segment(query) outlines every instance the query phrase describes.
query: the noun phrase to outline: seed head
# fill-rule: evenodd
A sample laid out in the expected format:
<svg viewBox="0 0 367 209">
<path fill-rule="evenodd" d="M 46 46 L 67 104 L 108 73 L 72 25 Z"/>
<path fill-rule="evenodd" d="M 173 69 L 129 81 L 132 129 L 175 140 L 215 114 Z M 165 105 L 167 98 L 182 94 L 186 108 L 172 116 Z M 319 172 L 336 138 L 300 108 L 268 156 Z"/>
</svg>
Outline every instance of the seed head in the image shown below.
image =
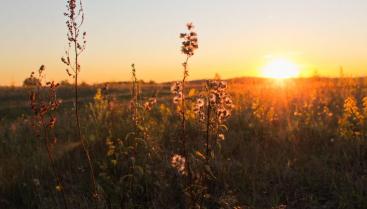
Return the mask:
<svg viewBox="0 0 367 209">
<path fill-rule="evenodd" d="M 197 33 L 193 31 L 194 27 L 192 23 L 188 23 L 187 26 L 188 32 L 184 33 L 180 33 L 180 38 L 183 39 L 181 49 L 182 53 L 186 54 L 189 57 L 193 56 L 196 49 L 198 49 L 198 40 Z"/>
</svg>

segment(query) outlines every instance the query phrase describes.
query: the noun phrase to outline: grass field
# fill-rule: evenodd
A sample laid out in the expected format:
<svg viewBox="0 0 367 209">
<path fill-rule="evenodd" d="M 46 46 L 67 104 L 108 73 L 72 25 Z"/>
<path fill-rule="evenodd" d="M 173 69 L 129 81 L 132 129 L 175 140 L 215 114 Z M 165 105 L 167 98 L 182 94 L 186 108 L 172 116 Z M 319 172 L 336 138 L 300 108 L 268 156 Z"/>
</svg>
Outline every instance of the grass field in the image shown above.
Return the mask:
<svg viewBox="0 0 367 209">
<path fill-rule="evenodd" d="M 337 27 L 337 38 L 323 34 L 319 41 L 316 34 L 309 34 L 321 29 L 318 20 L 314 30 L 299 24 L 311 23 L 309 15 L 302 21 L 285 16 L 286 21 L 269 14 L 286 8 L 288 12 L 301 13 L 298 9 L 287 9 L 292 2 L 261 5 L 251 16 L 239 18 L 210 1 L 205 5 L 205 11 L 217 7 L 215 21 L 207 19 L 215 30 L 203 27 L 203 46 L 207 48 L 206 64 L 191 62 L 199 47 L 198 35 L 193 23 L 187 23 L 185 32 L 179 34 L 182 63 L 176 67 L 181 76 L 172 79 L 157 69 L 167 69 L 172 58 L 159 55 L 161 51 L 171 49 L 162 42 L 169 42 L 172 34 L 156 24 L 155 16 L 162 16 L 166 22 L 168 14 L 175 16 L 177 12 L 168 13 L 166 7 L 158 13 L 148 1 L 134 6 L 135 1 L 106 3 L 89 2 L 96 18 L 89 27 L 100 27 L 91 40 L 97 41 L 92 55 L 86 68 L 80 60 L 87 48 L 87 33 L 83 30 L 85 20 L 84 7 L 81 0 L 67 0 L 64 15 L 66 31 L 64 56 L 60 60 L 66 69 L 65 76 L 60 84 L 44 79 L 57 73 L 48 71 L 44 65 L 24 80 L 22 87 L 0 87 L 0 209 L 254 209 L 367 209 L 367 77 L 346 77 L 342 66 L 338 78 L 328 68 L 330 77 L 321 77 L 316 71 L 313 76 L 309 71 L 314 67 L 323 65 L 319 63 L 297 64 L 297 59 L 277 57 L 276 54 L 258 55 L 271 50 L 290 47 L 289 58 L 315 52 L 314 59 L 322 59 L 330 66 L 330 60 L 340 63 L 341 52 L 353 50 L 339 49 L 331 44 L 327 48 L 324 42 L 341 39 L 349 29 Z M 12 38 L 22 37 L 21 43 L 12 43 L 4 51 L 14 57 L 6 59 L 5 68 L 29 65 L 28 61 L 37 59 L 16 57 L 20 51 L 43 55 L 57 42 L 50 38 L 56 34 L 34 30 L 37 21 L 29 19 L 29 29 L 46 41 L 39 44 L 40 49 L 29 49 L 35 40 L 18 32 Z M 132 63 L 130 77 L 122 77 L 119 71 L 113 79 L 126 81 L 91 85 L 79 82 L 93 73 L 99 82 L 103 82 L 102 77 L 122 60 L 120 52 L 136 57 L 139 47 L 146 47 L 149 54 L 142 50 L 142 57 L 150 57 L 141 64 L 147 66 L 149 59 L 160 67 L 146 67 L 141 71 Z M 194 80 L 190 78 L 192 70 L 206 78 L 209 66 L 235 72 L 227 66 L 238 66 L 236 76 L 240 76 L 248 59 L 257 62 L 252 53 L 267 60 L 257 77 L 244 77 L 222 80 L 217 73 L 213 79 Z M 330 24 L 328 19 L 324 32 L 339 24 L 357 28 L 359 32 L 337 44 L 342 47 L 363 44 L 356 39 L 363 36 L 362 29 L 354 21 L 336 20 Z M 33 16 L 31 9 L 38 8 L 36 13 L 49 12 L 46 2 L 35 2 L 30 7 L 9 2 L 9 9 L 28 9 L 24 13 L 16 11 L 16 22 Z M 137 75 L 147 78 L 154 69 L 162 81 L 175 80 L 167 83 L 143 82 Z M 346 56 L 346 63 L 363 66 L 363 57 L 351 53 Z M 297 39 L 320 46 L 298 50 Z M 155 14 L 148 26 L 141 26 L 145 13 Z M 185 2 L 177 13 L 191 14 L 190 3 Z M 17 23 L 6 21 L 5 31 L 19 31 L 21 27 L 11 30 Z M 127 13 L 106 8 L 118 5 L 129 8 Z M 121 18 L 135 28 L 129 29 L 115 21 Z M 108 18 L 96 17 L 106 11 L 116 16 Z M 222 65 L 216 66 L 210 61 L 219 58 L 223 59 Z M 51 22 L 53 14 L 45 15 L 41 19 Z M 121 34 L 126 37 L 113 38 L 106 33 Z M 130 49 L 117 49 L 121 41 Z M 257 20 L 253 24 L 245 25 L 245 19 Z M 104 63 L 100 69 L 91 63 Z M 330 11 L 334 9 L 329 3 L 324 6 Z M 357 12 L 350 15 L 342 13 L 360 19 Z M 110 57 L 120 57 L 111 64 Z M 286 31 L 286 27 L 295 27 L 294 31 Z M 146 32 L 154 28 L 157 35 Z M 247 42 L 233 37 L 245 39 L 255 37 Z M 271 22 L 286 26 L 266 25 Z M 359 53 L 365 53 L 361 48 L 354 48 Z M 266 15 L 256 18 L 258 11 Z M 251 4 L 247 2 L 241 5 L 250 8 Z M 229 21 L 222 16 L 236 17 Z M 325 47 L 333 58 L 326 56 Z M 270 27 L 278 31 L 270 32 L 266 32 Z M 136 21 L 131 15 L 140 14 Z M 245 50 L 235 47 L 247 45 Z M 257 44 L 260 50 L 250 48 Z M 144 40 L 131 40 L 141 36 Z M 197 17 L 210 14 L 202 12 Z M 222 34 L 226 37 L 217 42 Z M 256 36 L 250 35 L 259 29 Z M 308 31 L 301 35 L 295 32 Z M 47 42 L 47 51 L 42 48 Z M 229 30 L 222 26 L 233 26 Z M 251 69 L 245 72 L 251 76 Z M 112 28 L 103 30 L 106 25 Z M 150 12 L 144 12 L 145 6 Z M 145 30 L 142 34 L 135 32 Z"/>
<path fill-rule="evenodd" d="M 235 104 L 231 116 L 226 123 L 225 140 L 212 139 L 212 156 L 208 162 L 210 173 L 201 168 L 205 142 L 205 130 L 194 113 L 195 99 L 204 88 L 205 83 L 199 81 L 188 84 L 188 92 L 187 117 L 187 145 L 194 175 L 209 176 L 203 180 L 193 180 L 195 194 L 202 197 L 195 201 L 208 208 L 363 208 L 367 207 L 367 149 L 366 145 L 367 127 L 367 89 L 365 79 L 329 79 L 317 78 L 276 81 L 264 79 L 243 78 L 228 80 L 228 90 Z M 57 169 L 61 174 L 68 203 L 70 208 L 92 208 L 96 205 L 101 208 L 184 208 L 189 198 L 184 174 L 172 167 L 171 157 L 180 151 L 180 119 L 171 100 L 170 84 L 142 84 L 138 103 L 156 95 L 157 102 L 150 111 L 142 111 L 138 128 L 130 116 L 131 84 L 111 84 L 109 89 L 95 95 L 100 86 L 80 87 L 82 132 L 86 139 L 92 156 L 100 198 L 95 202 L 91 196 L 92 189 L 89 181 L 86 160 L 75 133 L 72 96 L 72 88 L 60 87 L 57 94 L 64 101 L 57 111 L 57 124 L 54 131 L 58 141 L 52 148 Z M 1 90 L 0 157 L 0 208 L 57 208 L 62 206 L 59 193 L 56 188 L 42 140 L 36 137 L 30 123 L 32 114 L 28 102 L 29 89 L 19 88 L 5 88 Z"/>
</svg>

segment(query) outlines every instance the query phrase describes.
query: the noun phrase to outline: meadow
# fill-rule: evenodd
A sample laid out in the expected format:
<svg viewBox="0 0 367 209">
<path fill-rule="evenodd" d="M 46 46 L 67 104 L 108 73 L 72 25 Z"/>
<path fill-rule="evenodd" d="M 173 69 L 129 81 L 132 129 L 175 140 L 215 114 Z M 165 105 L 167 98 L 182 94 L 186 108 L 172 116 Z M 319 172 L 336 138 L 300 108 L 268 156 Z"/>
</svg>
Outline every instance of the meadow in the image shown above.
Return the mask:
<svg viewBox="0 0 367 209">
<path fill-rule="evenodd" d="M 145 208 L 160 209 L 315 209 L 323 208 L 367 209 L 367 78 L 349 77 L 329 78 L 316 76 L 308 78 L 293 78 L 293 64 L 278 62 L 270 70 L 271 78 L 257 78 L 245 77 L 222 80 L 219 74 L 208 80 L 190 80 L 190 62 L 199 47 L 198 36 L 192 23 L 187 23 L 185 33 L 178 34 L 183 62 L 177 67 L 183 75 L 175 81 L 163 83 L 145 82 L 139 79 L 139 68 L 131 64 L 131 78 L 121 78 L 124 82 L 104 83 L 93 85 L 80 83 L 81 72 L 87 75 L 88 69 L 81 68 L 80 58 L 86 49 L 87 35 L 83 30 L 84 10 L 81 1 L 67 0 L 65 15 L 67 32 L 65 54 L 60 61 L 66 65 L 66 74 L 73 83 L 49 81 L 44 79 L 49 71 L 44 65 L 30 71 L 30 77 L 25 79 L 23 87 L 0 87 L 0 208 L 21 209 L 141 209 Z M 289 71 L 287 75 L 273 74 L 279 63 Z"/>
<path fill-rule="evenodd" d="M 187 107 L 187 137 L 193 166 L 199 175 L 209 175 L 210 183 L 199 181 L 195 183 L 206 189 L 195 191 L 202 196 L 199 202 L 203 208 L 366 208 L 367 168 L 366 155 L 367 116 L 366 81 L 362 79 L 341 78 L 337 79 L 318 78 L 285 80 L 281 82 L 265 79 L 244 78 L 228 80 L 228 90 L 233 99 L 234 109 L 226 124 L 225 138 L 213 146 L 213 157 L 210 163 L 210 175 L 199 167 L 204 154 L 205 133 L 194 111 L 195 103 L 190 101 Z M 96 172 L 96 179 L 100 197 L 97 202 L 93 201 L 91 184 L 88 177 L 88 167 L 74 129 L 73 103 L 69 104 L 71 87 L 61 86 L 58 91 L 63 103 L 56 113 L 58 121 L 54 131 L 58 141 L 53 146 L 56 168 L 62 174 L 65 193 L 70 208 L 93 208 L 97 205 L 101 208 L 185 208 L 189 200 L 184 175 L 172 165 L 171 157 L 180 151 L 180 120 L 170 92 L 170 84 L 140 84 L 139 101 L 146 101 L 154 95 L 158 100 L 149 111 L 142 110 L 142 122 L 137 129 L 131 115 L 130 101 L 132 83 L 116 84 L 80 87 L 81 97 L 81 116 L 82 132 L 88 142 Z M 58 208 L 62 205 L 49 164 L 43 142 L 35 134 L 30 122 L 32 113 L 28 102 L 29 89 L 21 88 L 1 89 L 2 112 L 1 125 L 1 175 L 1 208 Z M 197 81 L 188 84 L 190 97 L 195 98 L 205 86 L 205 82 Z"/>
</svg>

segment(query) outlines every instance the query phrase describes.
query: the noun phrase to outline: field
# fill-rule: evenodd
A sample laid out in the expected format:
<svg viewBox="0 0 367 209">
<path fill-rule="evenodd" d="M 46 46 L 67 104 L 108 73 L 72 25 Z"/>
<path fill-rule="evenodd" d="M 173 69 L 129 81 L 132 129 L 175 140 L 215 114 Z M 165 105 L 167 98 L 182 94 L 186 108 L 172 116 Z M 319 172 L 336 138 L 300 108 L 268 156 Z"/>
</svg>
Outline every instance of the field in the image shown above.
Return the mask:
<svg viewBox="0 0 367 209">
<path fill-rule="evenodd" d="M 54 114 L 58 120 L 52 131 L 56 137 L 49 140 L 56 170 L 62 178 L 62 189 L 56 181 L 48 159 L 42 133 L 38 137 L 32 122 L 32 112 L 29 99 L 31 88 L 5 87 L 0 90 L 0 208 L 63 208 L 63 194 L 69 208 L 185 208 L 189 207 L 214 208 L 367 208 L 367 200 L 367 84 L 364 78 L 315 78 L 279 80 L 247 78 L 229 79 L 227 90 L 234 103 L 230 116 L 223 122 L 220 134 L 207 135 L 206 124 L 201 122 L 195 109 L 196 99 L 202 97 L 206 84 L 203 80 L 188 82 L 186 88 L 186 151 L 182 151 L 180 111 L 172 100 L 171 83 L 149 84 L 138 82 L 113 83 L 108 85 L 80 86 L 80 113 L 81 134 L 85 139 L 92 160 L 98 196 L 94 197 L 88 164 L 76 132 L 72 86 L 60 86 L 57 90 L 57 97 L 63 101 Z M 180 160 L 183 154 L 190 163 L 190 172 Z M 148 108 L 145 102 L 151 98 L 157 98 Z M 206 138 L 209 138 L 210 153 L 206 153 Z"/>
<path fill-rule="evenodd" d="M 58 1 L 26 2 L 8 1 L 0 12 L 6 33 L 0 40 L 5 45 L 0 80 L 0 89 L 0 209 L 367 209 L 367 77 L 362 66 L 366 66 L 365 33 L 364 21 L 366 3 L 360 2 L 275 1 L 267 3 L 254 1 L 230 2 L 188 0 L 177 6 L 178 2 L 116 1 L 105 3 L 90 0 L 85 8 L 83 0 L 67 0 L 65 4 Z M 193 22 L 188 22 L 183 31 L 177 31 L 177 23 L 184 18 L 199 20 L 199 36 Z M 24 70 L 42 60 L 53 69 L 42 65 L 23 80 Z M 55 48 L 60 50 L 60 40 L 64 44 L 64 53 L 58 63 L 54 63 Z M 65 36 L 60 39 L 59 23 L 64 23 Z M 173 53 L 173 41 L 177 41 L 177 58 Z M 83 60 L 87 46 L 91 46 L 91 53 Z M 126 63 L 136 59 L 138 68 Z M 91 36 L 84 29 L 84 23 L 90 20 L 87 26 Z M 340 63 L 339 74 L 335 72 L 336 63 Z M 91 18 L 84 16 L 87 7 Z M 62 9 L 64 15 L 54 15 Z M 113 79 L 121 82 L 107 82 Z"/>
</svg>

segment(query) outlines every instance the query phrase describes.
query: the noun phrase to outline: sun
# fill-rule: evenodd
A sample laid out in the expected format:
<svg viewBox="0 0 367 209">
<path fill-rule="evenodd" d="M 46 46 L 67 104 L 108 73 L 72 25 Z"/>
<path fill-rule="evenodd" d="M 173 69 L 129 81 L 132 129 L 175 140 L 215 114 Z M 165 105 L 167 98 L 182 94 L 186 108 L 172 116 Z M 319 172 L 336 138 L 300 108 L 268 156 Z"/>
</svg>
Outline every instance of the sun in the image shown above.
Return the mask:
<svg viewBox="0 0 367 209">
<path fill-rule="evenodd" d="M 298 77 L 300 73 L 300 69 L 299 68 L 296 64 L 289 60 L 281 58 L 276 58 L 278 59 L 272 59 L 267 65 L 262 68 L 262 76 L 268 78 L 280 79 L 284 79 Z"/>
</svg>

